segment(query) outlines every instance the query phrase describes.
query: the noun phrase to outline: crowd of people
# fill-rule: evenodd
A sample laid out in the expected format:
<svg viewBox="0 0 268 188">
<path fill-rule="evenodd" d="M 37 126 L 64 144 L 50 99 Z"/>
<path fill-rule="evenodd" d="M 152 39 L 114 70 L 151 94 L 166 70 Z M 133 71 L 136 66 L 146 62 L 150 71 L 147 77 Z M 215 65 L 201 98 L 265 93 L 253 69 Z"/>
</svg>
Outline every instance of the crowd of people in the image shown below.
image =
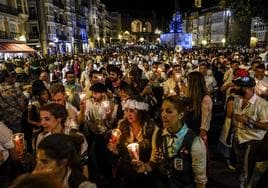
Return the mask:
<svg viewBox="0 0 268 188">
<path fill-rule="evenodd" d="M 268 134 L 268 106 L 267 49 L 229 48 L 209 48 L 186 50 L 181 51 L 156 47 L 152 48 L 140 45 L 132 46 L 115 46 L 85 54 L 48 56 L 41 58 L 31 57 L 15 61 L 1 62 L 0 79 L 0 185 L 4 187 L 61 187 L 68 188 L 101 187 L 120 187 L 197 188 L 205 188 L 208 181 L 209 146 L 217 143 L 219 150 L 229 166 L 238 172 L 240 188 L 264 187 L 268 174 Z M 222 105 L 224 121 L 219 125 L 214 125 L 213 119 L 217 105 Z M 15 133 L 23 133 L 23 149 L 19 148 Z M 215 127 L 221 130 L 221 134 L 211 136 Z"/>
</svg>

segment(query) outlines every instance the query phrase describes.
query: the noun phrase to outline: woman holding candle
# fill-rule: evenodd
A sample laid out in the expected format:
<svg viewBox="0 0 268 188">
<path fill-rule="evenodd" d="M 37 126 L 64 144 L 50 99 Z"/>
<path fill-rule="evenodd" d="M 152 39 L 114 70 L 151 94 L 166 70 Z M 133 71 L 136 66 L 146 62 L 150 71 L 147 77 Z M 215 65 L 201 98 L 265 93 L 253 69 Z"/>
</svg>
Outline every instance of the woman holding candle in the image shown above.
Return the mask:
<svg viewBox="0 0 268 188">
<path fill-rule="evenodd" d="M 65 127 L 65 122 L 67 118 L 68 114 L 67 110 L 66 109 L 63 105 L 54 103 L 50 103 L 40 108 L 40 114 L 41 124 L 43 128 L 43 132 L 38 135 L 37 138 L 35 146 L 37 148 L 40 142 L 46 137 L 52 134 L 63 133 L 68 135 L 73 134 L 77 135 L 81 137 L 82 137 L 83 142 L 81 146 L 80 153 L 83 154 L 87 151 L 88 147 L 88 145 L 86 140 L 81 133 L 77 132 L 76 130 Z M 87 166 L 83 166 L 84 174 L 88 177 L 88 173 Z"/>
<path fill-rule="evenodd" d="M 158 187 L 173 188 L 189 187 L 204 188 L 206 185 L 207 180 L 206 173 L 206 147 L 204 141 L 192 131 L 188 127 L 188 126 L 184 121 L 184 117 L 187 112 L 189 104 L 189 100 L 183 99 L 177 96 L 170 96 L 163 100 L 161 111 L 161 115 L 163 126 L 163 128 L 158 131 L 155 138 L 156 141 L 153 146 L 154 150 L 157 150 L 156 154 L 151 160 L 151 164 L 156 164 L 158 175 L 156 179 Z"/>
<path fill-rule="evenodd" d="M 149 105 L 143 101 L 141 97 L 137 96 L 131 97 L 123 102 L 122 105 L 125 115 L 124 119 L 121 120 L 118 124 L 118 128 L 121 134 L 119 138 L 115 141 L 112 136 L 108 145 L 108 149 L 119 158 L 115 166 L 116 173 L 115 174 L 115 183 L 116 187 L 148 187 L 152 187 L 154 180 L 153 182 L 152 176 L 148 174 L 146 176 L 146 170 L 140 171 L 138 167 L 139 165 L 143 165 L 145 168 L 145 164 L 149 163 L 152 151 L 152 136 L 155 130 L 155 123 L 149 118 L 147 113 Z"/>
</svg>

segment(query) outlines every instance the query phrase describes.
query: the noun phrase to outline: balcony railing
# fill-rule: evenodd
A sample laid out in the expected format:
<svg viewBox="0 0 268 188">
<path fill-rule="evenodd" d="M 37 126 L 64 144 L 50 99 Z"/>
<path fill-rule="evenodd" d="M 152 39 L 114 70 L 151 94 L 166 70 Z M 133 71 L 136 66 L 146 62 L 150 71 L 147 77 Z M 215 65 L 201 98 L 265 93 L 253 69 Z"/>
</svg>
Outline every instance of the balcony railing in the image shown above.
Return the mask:
<svg viewBox="0 0 268 188">
<path fill-rule="evenodd" d="M 19 33 L 12 32 L 8 33 L 5 31 L 0 31 L 0 39 L 13 39 L 19 37 Z"/>
<path fill-rule="evenodd" d="M 39 39 L 39 33 L 28 33 L 28 37 L 30 40 Z"/>
<path fill-rule="evenodd" d="M 83 8 L 80 8 L 76 7 L 76 13 L 77 13 L 82 16 L 85 17 L 85 10 L 84 12 Z"/>
<path fill-rule="evenodd" d="M 13 7 L 11 7 L 7 5 L 0 4 L 0 12 L 4 12 L 5 13 L 14 15 L 18 16 L 18 9 Z"/>
<path fill-rule="evenodd" d="M 29 20 L 37 20 L 37 14 L 33 13 L 35 14 L 30 13 L 28 19 Z"/>
<path fill-rule="evenodd" d="M 81 5 L 87 7 L 88 7 L 89 3 L 87 0 L 81 0 Z"/>
<path fill-rule="evenodd" d="M 86 24 L 82 23 L 78 21 L 77 24 L 76 22 L 77 27 L 81 28 L 86 29 Z"/>
<path fill-rule="evenodd" d="M 65 6 L 64 5 L 60 0 L 54 0 L 52 1 L 53 5 L 54 5 L 62 9 L 64 9 Z"/>
<path fill-rule="evenodd" d="M 65 19 L 61 18 L 54 17 L 54 22 L 59 23 L 65 25 L 67 25 L 67 21 Z"/>
<path fill-rule="evenodd" d="M 69 38 L 65 35 L 57 35 L 59 41 L 67 41 L 68 39 Z"/>
<path fill-rule="evenodd" d="M 74 38 L 78 40 L 82 40 L 82 36 L 77 34 L 73 36 L 75 37 Z"/>
</svg>

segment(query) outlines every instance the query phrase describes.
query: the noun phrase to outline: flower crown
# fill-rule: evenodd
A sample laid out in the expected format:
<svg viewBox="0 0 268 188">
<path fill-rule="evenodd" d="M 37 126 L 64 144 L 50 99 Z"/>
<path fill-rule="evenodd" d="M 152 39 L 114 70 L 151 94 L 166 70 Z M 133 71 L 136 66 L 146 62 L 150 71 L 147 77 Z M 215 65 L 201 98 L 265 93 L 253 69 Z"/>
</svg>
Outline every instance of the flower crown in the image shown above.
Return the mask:
<svg viewBox="0 0 268 188">
<path fill-rule="evenodd" d="M 137 100 L 133 100 L 129 99 L 125 101 L 122 101 L 122 109 L 125 110 L 127 108 L 133 109 L 142 110 L 148 111 L 149 107 L 149 105 L 147 103 L 143 102 L 138 102 Z"/>
</svg>

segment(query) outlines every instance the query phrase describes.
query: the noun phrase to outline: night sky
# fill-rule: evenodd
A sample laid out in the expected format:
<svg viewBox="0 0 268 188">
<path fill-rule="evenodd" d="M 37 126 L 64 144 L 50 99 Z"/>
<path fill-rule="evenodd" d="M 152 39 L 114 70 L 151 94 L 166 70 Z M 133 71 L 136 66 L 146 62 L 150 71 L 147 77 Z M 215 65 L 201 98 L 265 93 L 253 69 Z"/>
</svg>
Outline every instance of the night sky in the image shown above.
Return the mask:
<svg viewBox="0 0 268 188">
<path fill-rule="evenodd" d="M 133 14 L 133 13 L 140 16 L 141 14 L 142 16 L 145 11 L 147 14 L 152 14 L 152 12 L 158 17 L 156 18 L 161 18 L 170 19 L 175 9 L 174 4 L 174 0 L 121 0 L 101 0 L 107 7 L 109 11 L 128 12 Z M 179 0 L 179 5 L 181 13 L 182 12 L 192 12 L 194 9 L 194 0 Z M 220 1 L 218 0 L 202 0 L 202 8 L 207 8 L 213 6 L 214 6 Z"/>
<path fill-rule="evenodd" d="M 156 0 L 101 0 L 107 7 L 109 11 L 119 11 L 117 12 L 125 11 L 134 12 L 138 14 L 144 12 L 152 13 L 153 12 L 156 14 L 157 18 L 171 18 L 175 8 L 174 7 L 174 0 L 162 0 L 164 1 Z M 185 10 L 189 10 L 193 8 L 194 0 L 189 0 L 185 1 L 185 0 L 181 4 L 180 6 L 183 11 Z"/>
</svg>

